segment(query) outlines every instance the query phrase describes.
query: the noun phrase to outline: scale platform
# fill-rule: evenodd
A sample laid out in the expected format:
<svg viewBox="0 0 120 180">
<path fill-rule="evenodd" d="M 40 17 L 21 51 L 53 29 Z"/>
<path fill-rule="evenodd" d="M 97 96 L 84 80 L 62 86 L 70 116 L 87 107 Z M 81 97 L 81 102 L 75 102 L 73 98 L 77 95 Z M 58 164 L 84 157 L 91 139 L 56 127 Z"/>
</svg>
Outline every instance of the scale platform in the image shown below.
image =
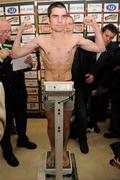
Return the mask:
<svg viewBox="0 0 120 180">
<path fill-rule="evenodd" d="M 79 180 L 77 170 L 76 164 L 75 157 L 74 153 L 72 153 L 70 154 L 72 165 L 72 174 L 63 175 L 63 178 L 61 179 L 66 180 Z M 56 180 L 56 176 L 54 175 L 46 174 L 45 176 L 45 180 Z M 37 179 L 40 180 L 42 179 Z"/>
<path fill-rule="evenodd" d="M 54 163 L 54 167 L 49 167 L 47 164 L 47 160 L 50 154 L 50 152 L 49 150 L 46 154 L 45 165 L 45 173 L 48 175 L 55 175 L 56 172 L 54 171 L 56 171 L 55 166 L 55 165 Z M 72 164 L 71 155 L 69 151 L 67 151 L 67 152 L 69 159 L 70 163 L 69 166 L 68 166 L 64 168 L 63 169 L 63 175 L 73 174 L 72 173 Z"/>
</svg>

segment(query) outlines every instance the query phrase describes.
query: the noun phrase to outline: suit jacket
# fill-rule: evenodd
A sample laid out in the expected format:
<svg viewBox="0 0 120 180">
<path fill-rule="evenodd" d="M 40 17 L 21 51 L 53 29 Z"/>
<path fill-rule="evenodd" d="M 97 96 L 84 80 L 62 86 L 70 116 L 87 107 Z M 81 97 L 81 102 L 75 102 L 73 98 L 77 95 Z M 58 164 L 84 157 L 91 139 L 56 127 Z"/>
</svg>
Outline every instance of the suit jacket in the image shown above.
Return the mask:
<svg viewBox="0 0 120 180">
<path fill-rule="evenodd" d="M 0 142 L 3 136 L 6 123 L 6 115 L 5 106 L 5 102 L 4 89 L 2 84 L 0 81 Z"/>
<path fill-rule="evenodd" d="M 0 79 L 3 84 L 5 90 L 5 94 L 12 97 L 10 98 L 12 98 L 16 95 L 18 96 L 24 94 L 25 90 L 25 86 L 24 73 L 22 70 L 18 71 L 13 71 L 11 62 L 12 60 L 12 58 L 10 57 L 6 57 L 3 62 L 4 63 L 0 63 Z M 9 43 L 11 46 L 12 48 L 13 42 L 14 41 L 7 41 L 7 45 Z"/>
<path fill-rule="evenodd" d="M 88 72 L 92 64 L 94 63 L 91 54 L 87 51 L 84 50 L 80 48 L 77 48 L 76 52 L 75 53 L 74 59 L 72 67 L 72 79 L 74 82 L 74 83 L 75 88 L 80 88 L 80 87 L 84 88 L 86 87 L 85 80 L 85 76 Z"/>
<path fill-rule="evenodd" d="M 96 59 L 97 53 L 93 52 L 91 53 L 91 57 L 93 60 L 91 66 L 89 70 L 89 73 L 93 74 L 95 79 L 93 83 L 91 84 L 91 88 L 94 89 L 95 89 L 100 85 L 104 87 L 104 89 L 107 85 L 108 87 L 107 81 L 104 80 L 108 79 L 106 77 L 108 76 L 109 60 L 114 54 L 115 49 L 116 49 L 118 44 L 116 42 L 112 42 L 106 47 L 106 51 L 102 53 L 101 54 L 96 62 Z M 95 37 L 91 37 L 88 39 L 92 39 L 90 40 L 95 41 Z"/>
<path fill-rule="evenodd" d="M 108 76 L 106 80 L 107 81 L 109 82 L 109 87 L 116 90 L 116 88 L 119 92 L 120 90 L 120 47 L 119 47 L 115 50 L 114 55 L 115 56 L 112 56 L 109 60 L 109 71 Z"/>
</svg>

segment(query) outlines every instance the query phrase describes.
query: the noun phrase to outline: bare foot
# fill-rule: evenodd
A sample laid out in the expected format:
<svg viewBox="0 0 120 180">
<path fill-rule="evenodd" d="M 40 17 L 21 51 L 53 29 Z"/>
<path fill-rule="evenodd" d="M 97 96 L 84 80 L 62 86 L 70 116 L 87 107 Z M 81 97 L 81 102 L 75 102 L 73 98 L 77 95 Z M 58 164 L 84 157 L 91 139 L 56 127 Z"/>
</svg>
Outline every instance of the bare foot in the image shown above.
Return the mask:
<svg viewBox="0 0 120 180">
<path fill-rule="evenodd" d="M 47 165 L 50 167 L 54 167 L 55 161 L 55 152 L 53 151 L 51 151 L 49 156 L 47 160 Z"/>
<path fill-rule="evenodd" d="M 65 167 L 69 166 L 70 162 L 67 152 L 67 151 L 64 150 L 63 153 L 63 167 Z"/>
</svg>

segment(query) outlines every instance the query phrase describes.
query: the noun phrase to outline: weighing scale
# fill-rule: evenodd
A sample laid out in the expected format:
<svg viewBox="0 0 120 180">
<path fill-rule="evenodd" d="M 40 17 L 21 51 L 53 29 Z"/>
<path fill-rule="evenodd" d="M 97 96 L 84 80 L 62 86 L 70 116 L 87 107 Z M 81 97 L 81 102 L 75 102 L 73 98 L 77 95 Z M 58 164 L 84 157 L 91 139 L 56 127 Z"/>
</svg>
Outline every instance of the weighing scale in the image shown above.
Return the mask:
<svg viewBox="0 0 120 180">
<path fill-rule="evenodd" d="M 55 163 L 54 167 L 48 167 L 47 164 L 47 158 L 49 157 L 50 153 L 50 151 L 49 150 L 46 154 L 45 163 L 45 168 L 46 180 L 48 179 L 53 180 L 51 179 L 60 180 L 67 179 L 78 180 L 77 170 L 75 160 L 74 154 L 71 154 L 68 150 L 67 152 L 69 159 L 70 163 L 68 167 L 63 168 L 62 163 L 63 165 L 63 106 L 65 102 L 70 100 L 74 95 L 74 85 L 73 81 L 45 81 L 44 83 L 44 87 L 46 95 L 47 100 L 49 100 L 54 101 L 55 105 L 54 111 L 55 113 Z"/>
</svg>

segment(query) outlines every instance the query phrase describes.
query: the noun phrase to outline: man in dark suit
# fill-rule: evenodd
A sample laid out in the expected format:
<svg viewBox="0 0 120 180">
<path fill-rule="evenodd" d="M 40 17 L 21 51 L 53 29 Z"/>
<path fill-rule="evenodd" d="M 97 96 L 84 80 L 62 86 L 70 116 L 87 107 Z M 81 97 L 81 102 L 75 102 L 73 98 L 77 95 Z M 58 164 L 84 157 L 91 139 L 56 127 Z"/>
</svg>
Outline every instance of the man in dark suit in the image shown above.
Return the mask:
<svg viewBox="0 0 120 180">
<path fill-rule="evenodd" d="M 26 134 L 27 126 L 27 112 L 26 114 L 27 106 L 27 93 L 24 80 L 24 72 L 22 71 L 13 71 L 11 62 L 12 58 L 8 55 L 1 60 L 0 65 L 0 79 L 3 84 L 5 92 L 5 98 L 6 118 L 6 126 L 4 134 L 1 142 L 1 146 L 3 154 L 4 159 L 6 160 L 9 165 L 14 167 L 19 165 L 19 162 L 16 157 L 15 157 L 10 139 L 11 135 L 11 127 L 13 120 L 14 117 L 15 119 L 17 128 L 18 136 L 17 143 L 17 147 L 23 147 L 29 149 L 34 149 L 38 146 L 35 143 L 31 142 Z M 11 25 L 10 24 L 7 20 L 3 18 L 3 20 L 1 17 L 0 22 L 0 41 L 2 50 L 5 50 L 6 45 L 9 48 L 5 51 L 10 51 L 8 49 L 12 49 L 13 41 L 10 40 L 11 29 Z"/>
<path fill-rule="evenodd" d="M 97 54 L 85 51 L 79 48 L 77 50 L 75 54 L 72 70 L 72 75 L 75 87 L 75 111 L 74 109 L 75 114 L 75 118 L 71 125 L 71 130 L 70 137 L 73 138 L 78 138 L 81 152 L 86 153 L 88 153 L 89 149 L 88 148 L 86 130 L 88 125 L 89 124 L 89 131 L 93 129 L 96 133 L 100 132 L 100 130 L 97 124 L 95 119 L 99 117 L 98 112 L 102 113 L 102 111 L 107 109 L 107 105 L 109 98 L 109 94 L 105 93 L 107 89 L 103 86 L 104 82 L 104 79 L 106 68 L 108 68 L 107 64 L 107 60 L 115 48 L 116 44 L 111 42 L 111 41 L 115 36 L 117 34 L 117 30 L 115 26 L 111 24 L 109 24 L 103 28 L 103 37 L 107 50 L 107 51 L 101 54 L 99 54 L 98 61 L 96 59 Z M 95 96 L 91 96 L 91 91 L 94 92 L 101 93 L 100 90 L 104 88 L 104 94 L 100 96 L 96 95 Z M 90 37 L 93 41 L 94 41 L 94 37 Z M 104 104 L 105 107 L 101 110 Z M 89 123 L 88 123 L 88 117 L 90 117 L 89 119 Z M 103 101 L 103 104 L 99 104 L 102 103 Z"/>
<path fill-rule="evenodd" d="M 81 49 L 82 48 L 77 48 L 74 58 L 74 60 L 72 68 L 72 80 L 74 81 L 75 93 L 75 104 L 74 113 L 75 117 L 73 122 L 71 124 L 71 130 L 70 137 L 73 138 L 78 138 L 78 140 L 80 147 L 81 152 L 85 154 L 88 153 L 89 150 L 87 142 L 87 137 L 86 130 L 88 122 L 87 105 L 87 103 L 90 91 L 89 90 L 89 84 L 88 86 L 85 82 L 86 77 L 87 78 L 86 74 L 87 74 L 89 70 L 92 63 L 92 59 L 90 53 L 86 51 Z M 93 80 L 93 76 L 91 79 L 91 83 Z"/>
<path fill-rule="evenodd" d="M 97 125 L 97 121 L 100 120 L 105 120 L 106 118 L 107 109 L 109 100 L 109 92 L 105 86 L 104 79 L 105 81 L 106 71 L 108 67 L 107 65 L 109 59 L 112 55 L 117 46 L 117 43 L 111 41 L 117 35 L 118 31 L 116 27 L 112 24 L 107 24 L 107 25 L 103 27 L 102 32 L 103 39 L 106 47 L 106 51 L 102 53 L 92 53 L 92 58 L 94 62 L 89 71 L 87 75 L 93 75 L 94 77 L 94 82 L 92 83 L 90 82 L 89 77 L 86 79 L 86 83 L 89 84 L 91 83 L 91 94 L 89 108 L 89 122 L 88 124 L 89 130 L 93 130 L 97 133 L 101 132 L 100 131 L 99 127 Z M 94 37 L 90 37 L 90 39 L 94 41 Z"/>
<path fill-rule="evenodd" d="M 85 83 L 85 76 L 87 73 L 90 67 L 89 67 L 92 63 L 89 62 L 93 60 L 92 59 L 89 52 L 84 50 L 78 47 L 75 53 L 74 59 L 72 67 L 72 80 L 74 81 L 75 93 L 75 106 L 74 110 L 75 118 L 73 122 L 71 123 L 71 127 L 70 138 L 78 138 L 78 142 L 80 147 L 81 152 L 85 154 L 88 153 L 89 150 L 87 142 L 87 136 L 86 132 L 87 124 L 87 107 L 86 107 L 88 96 L 88 89 L 86 84 Z M 74 25 L 73 19 L 72 17 L 68 15 L 66 22 L 66 33 L 73 33 Z"/>
<path fill-rule="evenodd" d="M 111 139 L 112 138 L 120 138 L 120 47 L 116 49 L 114 54 L 112 58 L 111 56 L 110 62 L 109 60 L 110 69 L 107 79 L 107 83 L 108 81 L 110 85 L 109 86 L 111 94 L 111 114 L 110 123 L 109 132 L 104 134 L 104 137 L 107 138 Z"/>
</svg>

